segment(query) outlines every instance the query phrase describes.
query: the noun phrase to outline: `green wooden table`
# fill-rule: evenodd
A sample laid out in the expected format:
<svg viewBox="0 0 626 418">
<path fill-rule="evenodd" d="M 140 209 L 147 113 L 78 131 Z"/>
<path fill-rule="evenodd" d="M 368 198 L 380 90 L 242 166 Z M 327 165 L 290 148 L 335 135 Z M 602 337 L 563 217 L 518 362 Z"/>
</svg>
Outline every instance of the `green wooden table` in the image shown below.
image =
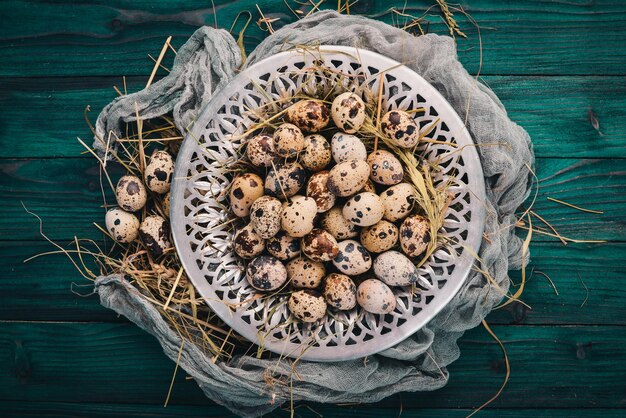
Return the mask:
<svg viewBox="0 0 626 418">
<path fill-rule="evenodd" d="M 151 337 L 100 306 L 87 283 L 62 256 L 44 257 L 24 265 L 23 259 L 52 248 L 40 238 L 38 221 L 26 213 L 21 202 L 44 219 L 44 232 L 55 241 L 67 245 L 75 236 L 103 239 L 91 223 L 103 221 L 97 166 L 75 139 L 79 136 L 89 141 L 90 135 L 82 116 L 87 104 L 95 113 L 116 95 L 112 86 L 122 87 L 124 74 L 129 92 L 143 87 L 154 64 L 146 54 L 157 56 L 168 34 L 177 48 L 198 26 L 215 22 L 210 1 L 101 0 L 71 1 L 3 1 L 0 34 L 0 368 L 0 416 L 48 415 L 53 416 L 230 416 L 229 412 L 206 399 L 195 384 L 179 370 L 168 409 L 162 408 L 174 368 Z M 479 33 L 463 16 L 456 17 L 469 39 L 458 41 L 460 60 L 498 94 L 514 120 L 527 129 L 534 140 L 540 189 L 535 209 L 562 234 L 577 239 L 607 240 L 603 244 L 569 243 L 566 247 L 552 237 L 536 235 L 532 245 L 532 274 L 523 298 L 533 309 L 515 304 L 489 315 L 488 321 L 507 347 L 512 371 L 509 385 L 483 416 L 626 416 L 626 2 L 618 0 L 524 1 L 463 1 L 463 6 L 480 24 L 483 46 L 483 65 L 479 67 Z M 434 393 L 403 393 L 375 405 L 336 407 L 320 405 L 298 406 L 298 416 L 464 416 L 495 394 L 505 375 L 502 352 L 482 327 L 467 333 L 461 343 L 461 358 L 450 367 L 450 385 Z M 215 0 L 219 26 L 229 29 L 239 9 L 252 10 L 253 22 L 245 35 L 248 52 L 265 36 L 254 23 L 259 16 L 252 0 Z M 403 8 L 404 1 L 360 0 L 350 10 L 398 24 L 405 24 L 387 8 Z M 274 28 L 296 19 L 280 0 L 259 2 L 266 17 L 279 18 Z M 409 1 L 405 11 L 419 17 L 433 1 Z M 600 215 L 580 212 L 551 201 L 550 197 L 604 212 Z M 431 32 L 446 33 L 435 6 L 428 27 Z M 549 283 L 539 272 L 549 274 L 559 294 Z"/>
</svg>

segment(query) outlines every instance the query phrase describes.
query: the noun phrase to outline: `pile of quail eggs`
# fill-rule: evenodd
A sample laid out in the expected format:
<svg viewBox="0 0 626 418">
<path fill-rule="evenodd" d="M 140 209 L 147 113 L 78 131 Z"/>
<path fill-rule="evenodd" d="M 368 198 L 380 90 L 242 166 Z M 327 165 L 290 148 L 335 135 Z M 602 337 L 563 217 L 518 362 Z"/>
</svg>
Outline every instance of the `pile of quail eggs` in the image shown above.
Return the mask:
<svg viewBox="0 0 626 418">
<path fill-rule="evenodd" d="M 157 214 L 152 214 L 144 217 L 142 222 L 139 221 L 138 212 L 142 211 L 148 202 L 148 190 L 156 195 L 160 195 L 162 212 L 165 217 L 169 216 L 169 192 L 174 169 L 174 161 L 172 155 L 164 150 L 155 150 L 146 165 L 143 174 L 143 179 L 131 174 L 122 176 L 117 183 L 115 194 L 118 207 L 107 210 L 105 218 L 106 228 L 115 241 L 126 244 L 133 242 L 139 237 L 145 246 L 152 255 L 157 257 L 163 255 L 167 249 L 171 247 L 169 222 L 164 217 Z"/>
<path fill-rule="evenodd" d="M 314 322 L 323 318 L 328 310 L 352 310 L 358 305 L 372 314 L 388 314 L 396 308 L 396 300 L 391 287 L 413 285 L 420 278 L 414 260 L 427 249 L 430 239 L 428 219 L 418 214 L 414 186 L 406 181 L 402 164 L 393 153 L 381 148 L 370 153 L 358 135 L 366 117 L 366 106 L 358 95 L 348 92 L 337 96 L 330 107 L 318 99 L 301 99 L 286 109 L 283 123 L 272 132 L 261 133 L 248 139 L 245 148 L 245 157 L 254 168 L 235 177 L 229 189 L 229 196 L 232 213 L 245 221 L 234 233 L 233 249 L 246 263 L 246 278 L 252 287 L 263 292 L 289 291 L 288 307 L 294 317 L 304 322 Z M 391 110 L 382 117 L 380 127 L 389 142 L 398 147 L 413 149 L 419 140 L 419 130 L 412 116 L 403 110 Z"/>
</svg>

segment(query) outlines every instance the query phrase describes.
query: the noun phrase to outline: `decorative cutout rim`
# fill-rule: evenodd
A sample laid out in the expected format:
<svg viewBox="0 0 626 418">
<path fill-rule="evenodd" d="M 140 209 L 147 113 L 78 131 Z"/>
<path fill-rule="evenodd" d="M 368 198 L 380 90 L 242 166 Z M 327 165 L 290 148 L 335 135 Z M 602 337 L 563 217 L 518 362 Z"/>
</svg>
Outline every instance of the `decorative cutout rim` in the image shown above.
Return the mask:
<svg viewBox="0 0 626 418">
<path fill-rule="evenodd" d="M 295 50 L 278 53 L 244 70 L 211 99 L 189 131 L 178 154 L 171 194 L 171 219 L 173 239 L 181 261 L 190 280 L 214 312 L 235 331 L 252 342 L 281 355 L 315 361 L 339 361 L 364 357 L 394 346 L 423 327 L 452 300 L 467 278 L 482 240 L 485 214 L 484 202 L 485 194 L 482 168 L 472 139 L 459 116 L 441 94 L 417 73 L 389 58 L 367 50 L 336 46 L 321 46 L 318 55 Z M 235 160 L 241 140 L 232 138 L 254 123 L 255 117 L 250 112 L 275 97 L 289 95 L 296 88 L 298 71 L 320 58 L 328 68 L 350 73 L 363 73 L 371 91 L 378 92 L 378 79 L 384 74 L 382 109 L 425 107 L 424 115 L 415 117 L 421 128 L 439 117 L 441 122 L 427 137 L 458 144 L 456 148 L 436 143 L 423 144 L 416 150 L 428 161 L 437 158 L 441 171 L 434 176 L 437 182 L 448 180 L 454 172 L 454 183 L 449 190 L 455 193 L 447 211 L 441 235 L 451 239 L 451 243 L 436 251 L 419 270 L 421 275 L 433 286 L 412 294 L 409 288 L 393 288 L 397 303 L 396 310 L 386 315 L 373 315 L 358 308 L 345 312 L 333 312 L 314 325 L 290 321 L 285 296 L 249 300 L 258 292 L 248 284 L 242 263 L 230 248 L 231 233 L 221 224 L 228 219 L 227 198 L 218 194 L 227 187 L 232 179 L 219 168 Z"/>
</svg>

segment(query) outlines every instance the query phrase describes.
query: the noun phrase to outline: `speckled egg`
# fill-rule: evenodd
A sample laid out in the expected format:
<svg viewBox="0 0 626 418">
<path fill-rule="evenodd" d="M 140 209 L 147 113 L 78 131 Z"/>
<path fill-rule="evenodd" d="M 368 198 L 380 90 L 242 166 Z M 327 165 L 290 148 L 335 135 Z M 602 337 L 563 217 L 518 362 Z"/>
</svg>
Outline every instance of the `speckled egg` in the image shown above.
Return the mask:
<svg viewBox="0 0 626 418">
<path fill-rule="evenodd" d="M 133 214 L 125 211 L 119 208 L 114 208 L 109 210 L 108 210 L 105 216 L 105 224 L 107 229 L 115 241 L 122 243 L 129 243 L 136 239 L 139 229 L 140 224 L 138 218 Z"/>
<path fill-rule="evenodd" d="M 350 310 L 356 306 L 356 297 L 357 289 L 355 284 L 351 278 L 342 274 L 332 273 L 325 278 L 323 294 L 328 306 L 341 310 Z"/>
<path fill-rule="evenodd" d="M 290 311 L 295 317 L 303 322 L 310 323 L 315 322 L 325 317 L 327 305 L 322 295 L 318 292 L 307 289 L 294 292 L 291 295 L 288 302 L 288 306 Z"/>
<path fill-rule="evenodd" d="M 250 139 L 247 144 L 246 150 L 246 154 L 252 164 L 258 167 L 271 167 L 273 162 L 277 159 L 274 149 L 274 142 L 273 137 L 266 134 L 260 134 Z"/>
<path fill-rule="evenodd" d="M 359 192 L 367 192 L 376 193 L 376 189 L 374 183 L 370 180 L 368 180 L 364 186 Z"/>
<path fill-rule="evenodd" d="M 338 243 L 339 247 L 339 251 L 333 262 L 336 268 L 342 273 L 353 276 L 364 273 L 369 270 L 372 264 L 372 258 L 366 249 L 359 243 L 353 240 L 346 240 Z"/>
<path fill-rule="evenodd" d="M 306 190 L 306 195 L 314 199 L 317 205 L 317 209 L 318 213 L 322 213 L 328 211 L 334 206 L 336 199 L 335 195 L 328 190 L 328 183 L 329 171 L 322 171 L 312 175 L 309 180 Z"/>
<path fill-rule="evenodd" d="M 295 195 L 304 185 L 306 181 L 306 172 L 302 166 L 296 162 L 291 163 L 279 163 L 272 169 L 268 173 L 265 180 L 265 192 L 280 199 L 284 199 Z"/>
<path fill-rule="evenodd" d="M 358 286 L 357 293 L 357 303 L 366 311 L 375 314 L 386 314 L 392 312 L 396 306 L 396 301 L 395 296 L 389 287 L 381 281 L 376 279 L 367 279 Z"/>
<path fill-rule="evenodd" d="M 351 160 L 365 160 L 367 157 L 367 153 L 366 148 L 362 141 L 357 136 L 340 132 L 334 134 L 331 140 L 331 151 L 334 162 L 339 163 Z"/>
<path fill-rule="evenodd" d="M 170 194 L 168 191 L 168 193 L 164 195 L 162 201 L 161 206 L 163 213 L 165 217 L 169 218 L 170 214 Z"/>
<path fill-rule="evenodd" d="M 370 226 L 375 224 L 383 218 L 384 212 L 384 208 L 380 197 L 374 193 L 364 192 L 356 195 L 346 202 L 342 210 L 344 218 L 355 225 L 364 226 Z"/>
<path fill-rule="evenodd" d="M 172 157 L 168 152 L 161 150 L 153 152 L 149 162 L 145 168 L 144 173 L 144 178 L 146 186 L 152 191 L 159 194 L 167 193 L 169 191 L 174 170 L 174 162 Z"/>
<path fill-rule="evenodd" d="M 364 123 L 365 117 L 365 106 L 361 98 L 357 95 L 349 91 L 338 96 L 333 100 L 331 108 L 331 116 L 336 126 L 343 131 L 350 134 L 358 131 Z"/>
<path fill-rule="evenodd" d="M 431 237 L 430 232 L 430 224 L 427 218 L 419 215 L 414 215 L 405 219 L 399 229 L 400 235 L 400 243 L 403 251 L 410 257 L 416 257 L 426 250 L 430 242 Z"/>
<path fill-rule="evenodd" d="M 403 254 L 397 251 L 388 251 L 381 254 L 374 260 L 373 269 L 375 276 L 390 286 L 407 286 L 413 284 L 418 280 L 419 274 L 417 268 L 410 259 Z"/>
<path fill-rule="evenodd" d="M 415 187 L 408 183 L 400 183 L 390 187 L 379 195 L 384 207 L 384 218 L 389 221 L 394 222 L 404 218 L 410 214 L 415 205 Z"/>
<path fill-rule="evenodd" d="M 337 196 L 344 197 L 350 196 L 356 193 L 364 187 L 368 180 L 369 176 L 369 166 L 364 160 L 349 160 L 334 166 L 329 172 L 328 185 L 328 189 Z"/>
<path fill-rule="evenodd" d="M 281 215 L 281 225 L 283 230 L 289 235 L 293 237 L 302 237 L 309 233 L 313 230 L 315 217 L 317 213 L 317 207 L 315 202 L 312 198 L 303 196 L 294 196 L 291 201 L 283 206 L 283 211 Z"/>
<path fill-rule="evenodd" d="M 390 140 L 396 146 L 403 148 L 412 148 L 416 146 L 419 140 L 419 131 L 417 125 L 412 117 L 407 113 L 401 110 L 392 110 L 384 115 L 381 120 L 381 127 L 383 132 Z"/>
<path fill-rule="evenodd" d="M 279 126 L 275 131 L 273 135 L 275 153 L 282 157 L 287 157 L 294 156 L 304 149 L 304 137 L 300 129 L 292 124 L 286 123 Z"/>
<path fill-rule="evenodd" d="M 343 212 L 341 207 L 334 207 L 324 214 L 320 222 L 320 226 L 327 231 L 337 240 L 344 240 L 358 236 L 359 232 L 359 227 L 351 223 L 343 217 Z"/>
<path fill-rule="evenodd" d="M 170 231 L 169 224 L 163 217 L 156 215 L 152 215 L 146 217 L 141 224 L 139 231 L 139 235 L 144 244 L 153 256 L 161 256 L 171 245 L 169 238 Z"/>
<path fill-rule="evenodd" d="M 316 172 L 325 169 L 331 161 L 332 158 L 330 144 L 322 135 L 316 134 L 314 135 L 309 135 L 305 137 L 305 146 L 304 150 L 300 156 L 300 163 L 307 169 Z"/>
<path fill-rule="evenodd" d="M 253 259 L 247 266 L 246 271 L 246 278 L 250 285 L 256 289 L 262 291 L 272 291 L 281 287 L 287 280 L 287 270 L 281 261 L 271 256 L 263 255 Z"/>
<path fill-rule="evenodd" d="M 324 261 L 324 262 L 333 260 L 339 252 L 339 248 L 338 243 L 334 237 L 328 232 L 322 229 L 316 228 L 302 238 L 301 248 L 304 254 L 310 259 L 316 261 Z"/>
<path fill-rule="evenodd" d="M 280 231 L 273 237 L 267 240 L 266 241 L 266 248 L 269 253 L 280 260 L 285 261 L 290 260 L 300 254 L 300 239 L 289 236 L 285 231 Z"/>
<path fill-rule="evenodd" d="M 256 232 L 251 224 L 248 224 L 236 232 L 233 239 L 233 248 L 236 254 L 245 259 L 251 259 L 259 255 L 264 251 L 265 247 L 264 239 Z"/>
<path fill-rule="evenodd" d="M 118 205 L 123 209 L 129 212 L 135 212 L 143 208 L 147 200 L 147 192 L 142 182 L 138 177 L 131 175 L 125 175 L 118 180 L 115 193 Z"/>
<path fill-rule="evenodd" d="M 363 229 L 360 234 L 360 240 L 362 244 L 369 252 L 376 253 L 380 253 L 388 250 L 394 247 L 397 243 L 399 234 L 398 229 L 393 223 L 383 220 L 369 227 Z"/>
<path fill-rule="evenodd" d="M 245 217 L 249 215 L 250 208 L 255 200 L 256 200 L 264 194 L 263 181 L 258 175 L 251 173 L 246 173 L 235 178 L 232 182 L 229 195 L 230 197 L 230 203 L 232 212 L 238 217 Z"/>
<path fill-rule="evenodd" d="M 281 227 L 282 204 L 278 199 L 266 195 L 255 200 L 250 209 L 250 223 L 256 232 L 261 238 L 266 239 L 270 238 L 277 234 Z"/>
<path fill-rule="evenodd" d="M 310 99 L 305 99 L 297 102 L 289 107 L 286 112 L 286 119 L 290 122 L 295 125 L 303 131 L 308 132 L 317 132 L 326 127 L 330 120 L 330 112 L 328 106 L 320 100 Z"/>
<path fill-rule="evenodd" d="M 370 167 L 370 179 L 378 184 L 387 185 L 394 185 L 399 183 L 403 180 L 404 174 L 401 162 L 391 152 L 384 150 L 378 150 L 372 153 L 367 157 L 367 161 Z"/>
<path fill-rule="evenodd" d="M 288 276 L 292 285 L 296 288 L 311 288 L 311 289 L 319 287 L 325 274 L 325 267 L 323 263 L 315 261 L 313 261 L 303 257 L 299 257 L 290 261 L 287 265 Z"/>
</svg>

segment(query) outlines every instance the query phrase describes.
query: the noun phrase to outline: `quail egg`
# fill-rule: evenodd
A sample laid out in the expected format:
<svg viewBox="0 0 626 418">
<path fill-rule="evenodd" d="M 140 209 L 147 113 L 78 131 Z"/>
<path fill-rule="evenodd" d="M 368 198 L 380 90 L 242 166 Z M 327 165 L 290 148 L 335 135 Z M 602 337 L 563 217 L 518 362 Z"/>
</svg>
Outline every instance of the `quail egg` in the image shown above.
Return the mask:
<svg viewBox="0 0 626 418">
<path fill-rule="evenodd" d="M 392 110 L 384 115 L 381 120 L 381 127 L 383 132 L 394 145 L 403 148 L 412 148 L 416 146 L 419 140 L 419 130 L 413 118 L 407 113 L 401 110 Z"/>
<path fill-rule="evenodd" d="M 311 232 L 314 227 L 314 222 L 317 211 L 317 207 L 315 202 L 312 198 L 303 196 L 294 196 L 291 202 L 284 205 L 282 214 L 281 215 L 281 221 L 282 229 L 289 235 L 293 237 L 302 237 Z"/>
<path fill-rule="evenodd" d="M 344 240 L 358 236 L 359 232 L 359 227 L 349 222 L 343 215 L 342 207 L 334 207 L 324 214 L 320 222 L 320 226 L 327 231 L 337 240 Z"/>
<path fill-rule="evenodd" d="M 143 208 L 147 200 L 147 192 L 142 182 L 138 177 L 131 175 L 125 175 L 118 180 L 115 193 L 118 205 L 123 209 L 129 212 L 135 212 Z"/>
<path fill-rule="evenodd" d="M 264 194 L 262 179 L 258 175 L 251 173 L 246 173 L 235 178 L 232 182 L 229 195 L 232 212 L 238 217 L 245 217 L 249 215 L 250 208 L 255 200 Z"/>
<path fill-rule="evenodd" d="M 272 256 L 263 255 L 253 259 L 247 266 L 246 271 L 246 278 L 250 285 L 256 289 L 262 291 L 272 291 L 281 287 L 287 280 L 287 270 L 283 263 Z"/>
<path fill-rule="evenodd" d="M 161 205 L 162 210 L 165 217 L 169 218 L 170 214 L 170 192 L 169 192 L 164 195 L 164 196 L 162 200 Z"/>
<path fill-rule="evenodd" d="M 280 199 L 284 199 L 295 195 L 304 185 L 306 181 L 306 173 L 303 167 L 297 162 L 291 163 L 280 163 L 270 170 L 267 175 L 265 181 L 265 192 Z"/>
<path fill-rule="evenodd" d="M 378 184 L 387 185 L 394 185 L 400 183 L 403 179 L 404 176 L 402 164 L 391 152 L 383 150 L 379 150 L 372 153 L 367 157 L 367 161 L 370 167 L 370 179 Z"/>
<path fill-rule="evenodd" d="M 255 200 L 250 209 L 250 223 L 254 229 L 254 230 L 261 238 L 266 239 L 270 238 L 277 234 L 281 227 L 282 203 L 277 199 L 268 195 L 262 196 Z"/>
<path fill-rule="evenodd" d="M 337 196 L 344 197 L 350 196 L 356 193 L 366 185 L 369 175 L 369 166 L 364 160 L 349 160 L 336 165 L 329 171 L 328 185 L 328 189 Z"/>
<path fill-rule="evenodd" d="M 145 168 L 144 173 L 144 178 L 146 186 L 152 191 L 159 194 L 167 193 L 169 191 L 174 170 L 174 162 L 171 155 L 168 152 L 161 150 L 153 152 L 149 162 Z"/>
<path fill-rule="evenodd" d="M 410 214 L 415 205 L 415 187 L 408 183 L 400 183 L 390 187 L 379 195 L 384 207 L 384 218 L 389 221 L 394 222 L 404 218 Z"/>
<path fill-rule="evenodd" d="M 245 259 L 251 259 L 261 254 L 265 248 L 265 244 L 263 238 L 254 230 L 252 225 L 248 224 L 236 232 L 233 239 L 233 247 L 236 254 Z"/>
<path fill-rule="evenodd" d="M 357 136 L 343 133 L 344 132 L 339 132 L 334 134 L 331 140 L 331 150 L 333 159 L 336 163 L 340 163 L 351 160 L 366 160 L 367 156 L 366 148 L 362 141 Z"/>
<path fill-rule="evenodd" d="M 324 283 L 324 289 L 323 293 L 328 306 L 341 310 L 350 310 L 356 306 L 356 297 L 357 289 L 355 284 L 351 278 L 342 274 L 332 273 L 326 277 Z"/>
<path fill-rule="evenodd" d="M 287 157 L 294 156 L 304 149 L 304 136 L 298 127 L 292 124 L 286 123 L 279 126 L 275 131 L 273 136 L 275 153 L 282 157 Z"/>
<path fill-rule="evenodd" d="M 171 246 L 169 238 L 170 231 L 169 224 L 163 217 L 156 215 L 152 215 L 146 217 L 141 224 L 139 231 L 139 235 L 144 244 L 152 255 L 156 256 L 160 256 Z"/>
<path fill-rule="evenodd" d="M 297 102 L 289 107 L 286 112 L 286 117 L 288 121 L 295 125 L 303 131 L 310 132 L 317 132 L 326 127 L 330 120 L 330 112 L 326 104 L 320 100 L 310 99 L 305 99 Z"/>
<path fill-rule="evenodd" d="M 305 141 L 304 150 L 300 157 L 300 163 L 307 169 L 315 172 L 325 169 L 331 161 L 331 149 L 329 143 L 322 135 L 316 134 L 312 135 L 305 136 Z"/>
<path fill-rule="evenodd" d="M 324 262 L 333 260 L 339 252 L 339 247 L 335 238 L 328 232 L 322 229 L 316 228 L 302 238 L 301 248 L 304 254 L 310 259 L 316 261 L 324 261 Z"/>
<path fill-rule="evenodd" d="M 321 171 L 314 174 L 310 177 L 306 190 L 306 195 L 314 199 L 317 205 L 317 209 L 318 213 L 326 212 L 334 206 L 336 200 L 335 196 L 328 188 L 328 183 L 329 171 Z"/>
<path fill-rule="evenodd" d="M 107 229 L 115 241 L 122 243 L 129 243 L 136 239 L 139 229 L 140 223 L 136 216 L 119 208 L 114 208 L 109 210 L 108 210 L 105 216 L 105 224 Z"/>
<path fill-rule="evenodd" d="M 311 288 L 311 289 L 319 287 L 325 274 L 325 267 L 323 263 L 315 261 L 312 261 L 303 257 L 299 257 L 290 261 L 287 265 L 288 276 L 292 285 L 296 288 Z"/>
<path fill-rule="evenodd" d="M 332 102 L 331 111 L 332 118 L 336 126 L 343 131 L 350 134 L 357 132 L 363 124 L 365 119 L 365 106 L 361 98 L 357 95 L 351 92 L 347 92 L 337 96 Z"/>
<path fill-rule="evenodd" d="M 356 241 L 352 240 L 346 240 L 338 243 L 339 247 L 339 251 L 336 257 L 334 258 L 333 263 L 340 272 L 352 276 L 362 274 L 369 270 L 372 264 L 372 260 L 370 255 L 362 245 Z"/>
<path fill-rule="evenodd" d="M 374 183 L 370 180 L 368 180 L 365 185 L 359 192 L 367 192 L 376 193 L 376 189 Z"/>
<path fill-rule="evenodd" d="M 410 259 L 403 254 L 397 251 L 388 251 L 381 254 L 374 260 L 373 269 L 375 276 L 390 286 L 408 286 L 418 281 L 419 275 L 417 268 Z"/>
<path fill-rule="evenodd" d="M 386 314 L 392 312 L 396 306 L 396 301 L 395 296 L 389 287 L 381 281 L 376 279 L 367 279 L 358 286 L 357 293 L 357 303 L 366 311 L 375 314 Z"/>
<path fill-rule="evenodd" d="M 290 311 L 295 317 L 303 322 L 310 323 L 316 322 L 325 316 L 327 305 L 322 295 L 315 291 L 307 289 L 294 292 L 291 295 L 288 302 L 288 306 Z"/>
<path fill-rule="evenodd" d="M 376 253 L 380 253 L 388 250 L 394 247 L 397 243 L 399 234 L 398 229 L 393 223 L 383 220 L 369 227 L 362 229 L 360 236 L 360 240 L 362 244 L 369 252 Z"/>
<path fill-rule="evenodd" d="M 274 151 L 274 141 L 271 135 L 261 134 L 250 139 L 247 143 L 246 154 L 252 164 L 258 167 L 271 167 L 273 162 L 277 159 L 276 155 Z"/>
<path fill-rule="evenodd" d="M 421 254 L 427 249 L 431 239 L 430 230 L 430 224 L 427 218 L 419 215 L 414 215 L 405 219 L 401 225 L 399 230 L 400 236 L 400 243 L 403 251 L 410 257 L 415 257 Z"/>
<path fill-rule="evenodd" d="M 286 232 L 280 231 L 274 236 L 266 241 L 266 248 L 269 253 L 280 260 L 285 261 L 289 260 L 297 256 L 300 252 L 300 240 L 297 238 L 289 236 Z"/>
<path fill-rule="evenodd" d="M 342 210 L 344 218 L 354 224 L 361 226 L 370 226 L 375 224 L 383 218 L 384 208 L 379 196 L 373 193 L 368 192 L 364 192 L 356 195 L 346 202 Z"/>
</svg>

